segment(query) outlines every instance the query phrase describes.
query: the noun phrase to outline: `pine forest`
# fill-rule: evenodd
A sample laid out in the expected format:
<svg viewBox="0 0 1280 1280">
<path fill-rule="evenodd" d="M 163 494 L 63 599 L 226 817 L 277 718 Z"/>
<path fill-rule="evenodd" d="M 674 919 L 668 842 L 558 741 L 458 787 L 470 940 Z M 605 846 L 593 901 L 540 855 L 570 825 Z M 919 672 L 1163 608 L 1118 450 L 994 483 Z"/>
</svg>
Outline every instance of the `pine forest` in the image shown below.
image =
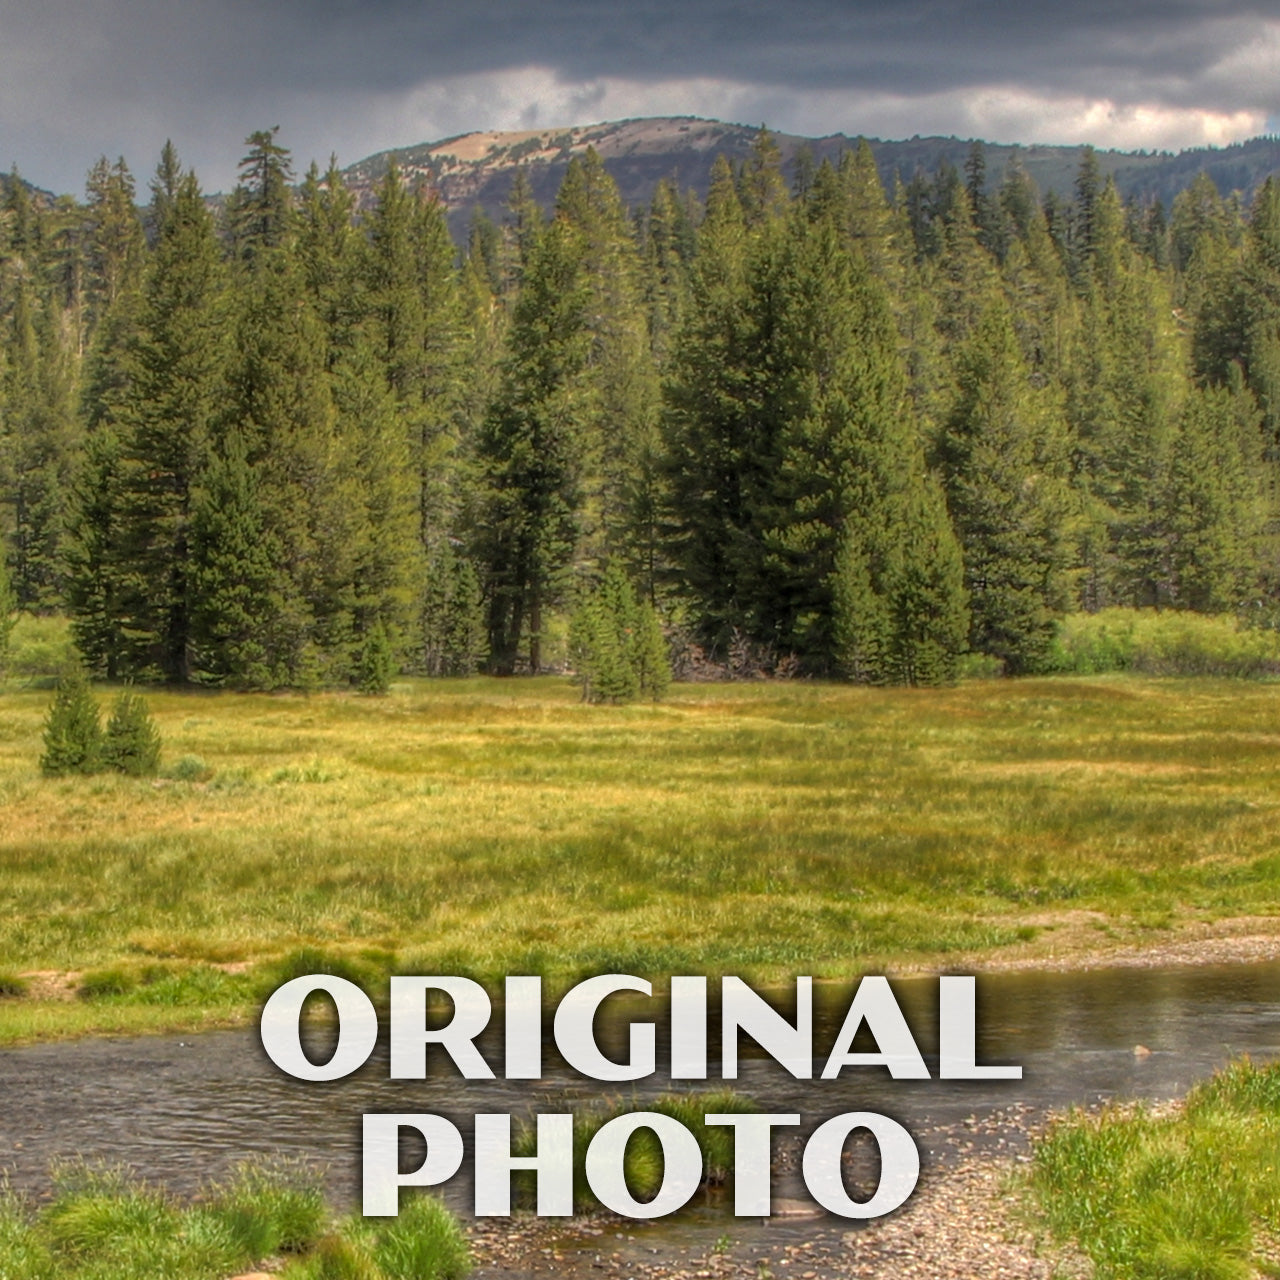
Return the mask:
<svg viewBox="0 0 1280 1280">
<path fill-rule="evenodd" d="M 653 656 L 625 665 L 619 645 L 670 647 L 679 669 L 749 651 L 774 670 L 878 683 L 945 684 L 976 654 L 1010 675 L 1046 671 L 1063 617 L 1115 606 L 1237 615 L 1244 625 L 1274 628 L 1280 615 L 1277 478 L 1280 461 L 1280 184 L 1269 178 L 1250 200 L 1223 197 L 1203 174 L 1165 206 L 1123 201 L 1086 150 L 1070 199 L 1043 197 L 1017 165 L 989 182 L 979 144 L 966 165 L 883 186 L 865 142 L 833 164 L 798 163 L 786 177 L 767 131 L 745 163 L 715 161 L 705 201 L 662 183 L 648 208 L 628 209 L 594 151 L 571 163 L 552 211 L 541 210 L 518 173 L 502 220 L 476 214 L 465 246 L 454 245 L 440 201 L 390 168 L 371 199 L 359 203 L 335 165 L 297 177 L 272 129 L 249 137 L 236 190 L 215 203 L 167 145 L 145 195 L 122 160 L 93 167 L 83 200 L 45 200 L 11 177 L 0 215 L 0 613 L 66 614 L 88 673 L 102 679 L 263 689 L 378 685 L 393 669 L 430 676 L 579 669 L 585 688 L 647 689 Z"/>
</svg>

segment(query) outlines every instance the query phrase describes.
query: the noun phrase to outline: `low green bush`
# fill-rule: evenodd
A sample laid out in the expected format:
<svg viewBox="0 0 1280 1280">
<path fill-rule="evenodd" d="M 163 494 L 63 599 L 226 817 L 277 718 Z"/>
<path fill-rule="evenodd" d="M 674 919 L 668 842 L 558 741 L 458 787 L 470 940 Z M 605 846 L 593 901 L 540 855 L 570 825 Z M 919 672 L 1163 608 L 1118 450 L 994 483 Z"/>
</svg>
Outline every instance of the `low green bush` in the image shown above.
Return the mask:
<svg viewBox="0 0 1280 1280">
<path fill-rule="evenodd" d="M 1160 676 L 1221 676 L 1253 678 L 1280 675 L 1280 633 L 1270 629 L 1245 627 L 1233 615 L 1204 615 L 1184 611 L 1113 608 L 1090 614 L 1071 614 L 1062 620 L 1054 646 L 1051 666 L 1056 670 L 1082 675 L 1124 671 Z"/>
<path fill-rule="evenodd" d="M 72 637 L 69 620 L 65 617 L 18 614 L 11 627 L 4 673 L 11 677 L 26 680 L 57 678 L 79 668 L 80 658 Z"/>
</svg>

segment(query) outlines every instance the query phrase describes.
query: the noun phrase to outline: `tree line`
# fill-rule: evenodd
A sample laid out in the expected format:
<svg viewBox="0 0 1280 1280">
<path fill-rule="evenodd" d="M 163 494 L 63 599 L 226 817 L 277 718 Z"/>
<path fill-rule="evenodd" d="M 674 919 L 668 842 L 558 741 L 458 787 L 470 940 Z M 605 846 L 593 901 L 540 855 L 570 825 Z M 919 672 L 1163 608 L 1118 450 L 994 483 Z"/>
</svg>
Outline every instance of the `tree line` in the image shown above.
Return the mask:
<svg viewBox="0 0 1280 1280">
<path fill-rule="evenodd" d="M 431 675 L 540 670 L 571 612 L 573 654 L 590 634 L 612 636 L 591 680 L 630 686 L 615 654 L 653 644 L 655 622 L 714 653 L 752 644 L 806 672 L 879 682 L 930 683 L 952 679 L 965 652 L 991 655 L 1011 674 L 1044 670 L 1063 614 L 1124 604 L 1276 618 L 1276 482 L 1280 435 L 1280 188 L 1269 178 L 1247 208 L 1201 176 L 1165 208 L 1123 201 L 1086 150 L 1071 199 L 1043 198 L 1016 163 L 992 183 L 978 144 L 966 164 L 884 188 L 866 143 L 819 167 L 800 156 L 788 181 L 767 131 L 744 163 L 714 162 L 705 201 L 660 182 L 649 208 L 628 210 L 595 152 L 573 159 L 549 215 L 518 171 L 503 220 L 477 215 L 460 250 L 431 191 L 410 188 L 392 163 L 363 208 L 333 163 L 296 181 L 274 130 L 251 134 L 235 191 L 216 211 L 167 144 L 142 207 L 125 162 L 96 164 L 84 199 L 42 203 L 11 179 L 0 216 L 0 611 L 67 612 L 87 667 L 100 677 L 264 688 L 369 682 L 393 665 Z M 634 600 L 635 637 L 599 622 L 600 600 Z"/>
</svg>

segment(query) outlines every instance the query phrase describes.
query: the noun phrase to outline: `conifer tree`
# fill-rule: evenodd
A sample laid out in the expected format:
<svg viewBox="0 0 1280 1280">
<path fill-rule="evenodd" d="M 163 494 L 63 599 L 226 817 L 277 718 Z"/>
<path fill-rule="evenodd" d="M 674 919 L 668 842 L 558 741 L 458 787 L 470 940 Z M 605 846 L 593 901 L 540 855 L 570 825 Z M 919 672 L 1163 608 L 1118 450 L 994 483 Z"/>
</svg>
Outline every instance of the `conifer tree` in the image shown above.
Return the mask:
<svg viewBox="0 0 1280 1280">
<path fill-rule="evenodd" d="M 269 526 L 260 492 L 261 474 L 251 465 L 248 445 L 240 428 L 226 429 L 206 460 L 191 499 L 189 563 L 191 676 L 205 683 L 271 689 L 299 674 L 283 659 L 294 654 L 287 637 L 280 637 L 280 553 Z"/>
<path fill-rule="evenodd" d="M 137 288 L 141 277 L 145 245 L 142 226 L 135 204 L 136 186 L 123 157 L 111 166 L 104 155 L 96 162 L 87 179 L 87 255 L 89 306 L 94 325 L 126 294 Z"/>
<path fill-rule="evenodd" d="M 422 613 L 423 669 L 428 676 L 465 676 L 474 674 L 481 666 L 486 656 L 484 603 L 477 574 L 470 560 L 446 543 L 431 560 L 426 573 L 426 594 Z"/>
<path fill-rule="evenodd" d="M 68 522 L 65 602 L 71 614 L 71 630 L 76 646 L 90 672 L 114 681 L 122 674 L 122 664 L 129 645 L 123 625 L 128 567 L 124 551 L 126 537 L 124 499 L 124 466 L 121 443 L 113 427 L 104 425 L 89 433 L 76 476 Z"/>
<path fill-rule="evenodd" d="M 99 708 L 84 674 L 78 670 L 62 677 L 44 725 L 44 751 L 40 761 L 41 772 L 48 776 L 95 773 L 101 768 L 103 739 Z"/>
<path fill-rule="evenodd" d="M 670 683 L 670 669 L 661 627 L 655 611 L 647 601 L 639 604 L 622 568 L 615 563 L 607 569 L 599 585 L 582 593 L 570 621 L 570 654 L 575 667 L 575 678 L 582 688 L 584 701 L 619 703 L 643 696 L 656 700 L 662 697 Z"/>
<path fill-rule="evenodd" d="M 1194 389 L 1183 408 L 1172 452 L 1167 502 L 1173 601 L 1177 604 L 1200 612 L 1235 611 L 1255 596 L 1260 576 L 1260 545 L 1267 516 L 1266 474 L 1262 462 L 1262 438 L 1256 406 L 1238 371 L 1231 387 Z"/>
<path fill-rule="evenodd" d="M 522 643 L 527 636 L 529 668 L 540 670 L 543 612 L 563 595 L 563 580 L 577 542 L 583 471 L 583 428 L 587 415 L 582 376 L 589 353 L 584 319 L 588 285 L 583 278 L 581 233 L 562 216 L 551 223 L 538 239 L 514 310 L 499 394 L 485 422 L 478 448 L 487 517 L 478 549 L 486 568 L 486 594 L 490 604 L 489 637 L 490 664 L 498 674 L 514 671 Z"/>
<path fill-rule="evenodd" d="M 165 211 L 148 271 L 128 356 L 129 387 L 119 409 L 127 525 L 122 540 L 126 599 L 122 602 L 120 622 L 129 646 L 120 666 L 122 674 L 156 673 L 172 683 L 189 679 L 194 673 L 191 637 L 190 527 L 193 495 L 206 465 L 215 423 L 225 411 L 226 312 L 223 270 L 211 220 L 193 173 L 173 177 L 174 158 L 167 147 L 157 182 L 157 206 Z"/>
<path fill-rule="evenodd" d="M 78 437 L 73 404 L 73 353 L 68 350 L 57 306 L 51 302 L 38 312 L 32 287 L 24 276 L 17 284 L 7 337 L 7 361 L 0 374 L 0 398 L 4 411 L 0 426 L 0 497 L 10 509 L 13 547 L 13 585 L 23 608 L 48 611 L 58 605 L 63 587 L 62 541 Z"/>
<path fill-rule="evenodd" d="M 963 552 L 965 581 L 971 608 L 970 648 L 1002 658 L 1010 675 L 1044 668 L 1057 620 L 1070 604 L 1074 499 L 1069 487 L 1069 449 L 1060 412 L 1052 397 L 1033 388 L 1005 305 L 997 300 L 984 315 L 958 360 L 958 397 L 946 421 L 937 452 L 949 510 Z"/>
<path fill-rule="evenodd" d="M 278 249 L 284 245 L 292 227 L 291 163 L 289 150 L 276 142 L 279 125 L 267 130 L 254 131 L 245 141 L 248 151 L 239 164 L 240 180 L 228 203 L 227 221 L 233 247 L 238 257 L 251 264 L 263 253 Z"/>
<path fill-rule="evenodd" d="M 145 699 L 129 690 L 125 690 L 117 697 L 106 725 L 101 750 L 101 764 L 103 768 L 119 772 L 131 777 L 146 777 L 154 775 L 158 770 L 161 750 L 161 737 Z"/>
<path fill-rule="evenodd" d="M 386 630 L 381 621 L 376 621 L 364 636 L 360 654 L 358 674 L 358 686 L 361 693 L 373 696 L 384 696 L 389 692 L 391 683 L 396 671 L 395 657 Z"/>
</svg>

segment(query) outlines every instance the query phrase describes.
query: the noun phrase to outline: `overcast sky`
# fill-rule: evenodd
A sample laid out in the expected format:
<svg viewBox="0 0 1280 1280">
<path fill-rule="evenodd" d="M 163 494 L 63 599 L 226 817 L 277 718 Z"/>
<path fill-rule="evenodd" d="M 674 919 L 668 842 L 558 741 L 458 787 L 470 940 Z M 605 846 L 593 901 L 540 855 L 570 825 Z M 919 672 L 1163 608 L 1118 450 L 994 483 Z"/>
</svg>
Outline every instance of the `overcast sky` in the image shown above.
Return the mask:
<svg viewBox="0 0 1280 1280">
<path fill-rule="evenodd" d="M 691 114 L 815 135 L 837 132 L 893 138 L 939 133 L 992 140 L 1174 149 L 1246 138 L 1280 119 L 1280 2 L 1157 0 L 1050 4 L 1024 0 L 794 0 L 786 9 L 776 0 L 634 0 L 629 4 L 566 0 L 534 4 L 492 0 L 0 0 L 0 163 L 55 191 L 81 193 L 85 173 L 98 155 L 124 156 L 141 179 L 150 173 L 166 136 L 211 191 L 231 186 L 247 133 L 278 124 L 300 172 L 311 158 L 349 163 L 375 151 L 479 129 L 538 128 L 648 115 Z"/>
</svg>

